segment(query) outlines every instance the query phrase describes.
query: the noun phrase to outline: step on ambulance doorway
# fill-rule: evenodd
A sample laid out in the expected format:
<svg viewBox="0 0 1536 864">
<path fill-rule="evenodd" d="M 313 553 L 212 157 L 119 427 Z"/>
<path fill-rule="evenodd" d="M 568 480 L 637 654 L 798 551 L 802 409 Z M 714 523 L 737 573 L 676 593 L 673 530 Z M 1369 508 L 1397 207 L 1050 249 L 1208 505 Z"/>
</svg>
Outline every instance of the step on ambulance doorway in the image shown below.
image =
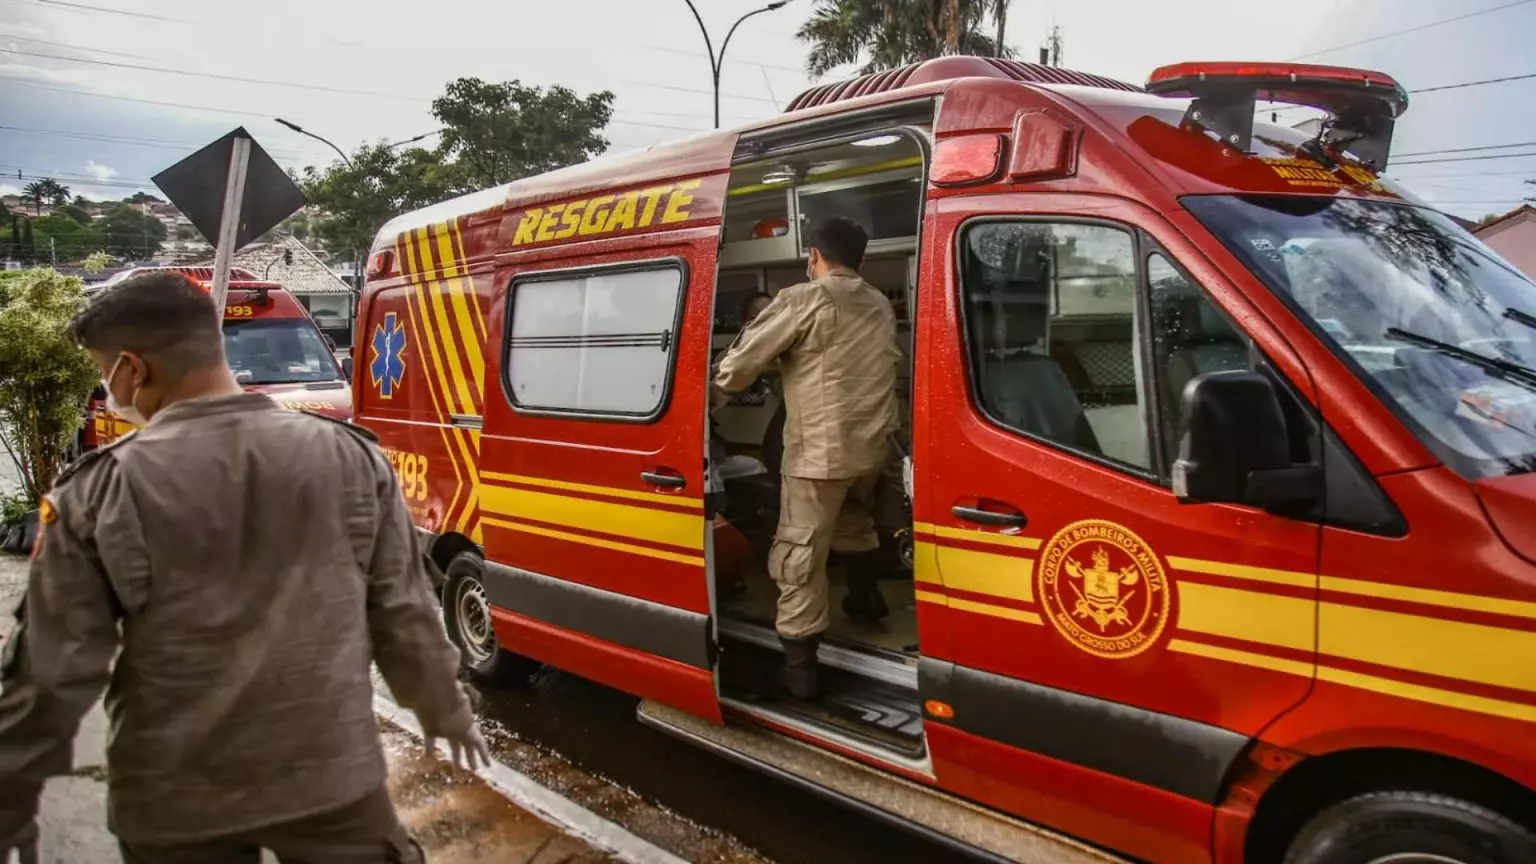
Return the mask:
<svg viewBox="0 0 1536 864">
<path fill-rule="evenodd" d="M 899 426 L 885 474 L 875 493 L 875 517 L 881 540 L 881 590 L 891 614 L 877 625 L 853 621 L 840 608 L 847 590 L 842 565 L 834 554 L 829 562 L 831 622 L 819 652 L 823 697 L 808 703 L 787 698 L 774 680 L 783 657 L 774 626 L 778 589 L 768 576 L 767 559 L 778 517 L 785 410 L 777 375 L 765 374 L 747 391 L 711 412 L 709 457 L 722 491 L 720 513 L 728 528 L 715 530 L 713 592 L 720 626 L 722 699 L 790 715 L 814 733 L 853 738 L 892 757 L 917 759 L 924 753 L 915 675 L 919 644 L 912 571 L 911 510 L 903 478 L 903 462 L 910 451 L 912 326 L 926 154 L 926 130 L 910 128 L 875 132 L 734 165 L 729 186 L 716 291 L 711 363 L 718 363 L 747 322 L 781 289 L 806 281 L 808 232 L 819 220 L 839 215 L 863 224 L 870 240 L 861 274 L 889 297 L 897 320 Z"/>
</svg>

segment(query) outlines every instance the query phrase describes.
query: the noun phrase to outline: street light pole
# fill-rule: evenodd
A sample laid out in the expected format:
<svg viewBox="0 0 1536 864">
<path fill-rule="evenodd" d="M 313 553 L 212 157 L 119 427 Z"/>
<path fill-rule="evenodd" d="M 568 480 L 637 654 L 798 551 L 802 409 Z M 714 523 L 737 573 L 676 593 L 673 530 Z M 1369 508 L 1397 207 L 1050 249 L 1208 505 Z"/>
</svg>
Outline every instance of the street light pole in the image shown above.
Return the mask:
<svg viewBox="0 0 1536 864">
<path fill-rule="evenodd" d="M 732 37 L 740 25 L 751 17 L 767 12 L 775 11 L 787 5 L 790 0 L 776 0 L 763 7 L 743 15 L 730 28 L 721 46 L 719 54 L 715 53 L 708 30 L 692 0 L 684 0 L 692 12 L 703 34 L 710 61 L 713 89 L 714 127 L 718 129 L 720 125 L 720 85 L 724 56 Z"/>
<path fill-rule="evenodd" d="M 274 118 L 275 122 L 298 133 L 315 139 L 325 144 L 337 152 L 340 157 L 349 168 L 353 166 L 348 156 L 334 143 L 314 133 L 308 131 L 291 122 L 278 118 Z"/>
</svg>

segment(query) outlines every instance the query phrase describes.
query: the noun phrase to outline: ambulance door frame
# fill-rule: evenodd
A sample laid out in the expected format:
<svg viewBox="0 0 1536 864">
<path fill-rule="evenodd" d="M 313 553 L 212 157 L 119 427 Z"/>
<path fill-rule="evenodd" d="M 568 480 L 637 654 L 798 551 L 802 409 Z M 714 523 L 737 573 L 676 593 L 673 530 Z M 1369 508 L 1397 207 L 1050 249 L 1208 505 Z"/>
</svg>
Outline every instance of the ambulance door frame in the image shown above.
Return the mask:
<svg viewBox="0 0 1536 864">
<path fill-rule="evenodd" d="M 739 165 L 836 146 L 884 134 L 898 135 L 916 144 L 920 155 L 917 230 L 908 259 L 909 278 L 905 293 L 909 323 L 907 370 L 909 386 L 915 393 L 917 369 L 917 299 L 927 205 L 928 179 L 933 157 L 932 127 L 937 123 L 940 102 L 934 96 L 773 128 L 758 137 L 742 134 L 731 164 L 732 172 Z M 906 666 L 874 654 L 823 642 L 819 652 L 819 663 L 917 692 L 918 678 L 916 663 Z M 706 528 L 707 586 L 712 613 L 710 631 L 718 652 L 724 618 L 717 597 L 712 514 Z M 738 621 L 729 635 L 772 650 L 782 650 L 770 629 Z M 789 196 L 791 231 L 795 233 L 797 254 L 801 250 L 798 196 Z M 722 267 L 717 256 L 714 291 L 711 296 L 710 323 L 714 323 Z M 796 137 L 792 143 L 755 149 L 754 143 L 781 140 L 798 129 L 811 137 Z M 707 463 L 709 452 L 711 407 L 706 398 L 703 455 Z M 726 210 L 729 206 L 729 183 L 725 203 L 721 210 L 720 248 L 724 247 Z M 716 692 L 724 704 L 736 704 L 721 695 L 718 661 L 714 670 Z M 915 122 L 919 114 L 926 111 L 926 128 Z M 916 412 L 911 392 L 907 393 L 909 412 Z M 817 136 L 816 131 L 824 129 L 832 134 Z M 712 363 L 712 354 L 708 354 L 705 363 Z"/>
</svg>

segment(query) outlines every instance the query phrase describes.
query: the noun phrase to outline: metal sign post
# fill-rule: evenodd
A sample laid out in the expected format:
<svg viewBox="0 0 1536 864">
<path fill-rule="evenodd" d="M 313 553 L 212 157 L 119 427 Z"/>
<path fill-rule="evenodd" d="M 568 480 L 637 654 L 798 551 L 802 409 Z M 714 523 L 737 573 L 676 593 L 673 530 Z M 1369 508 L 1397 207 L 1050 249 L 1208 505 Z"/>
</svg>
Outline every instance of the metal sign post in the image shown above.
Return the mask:
<svg viewBox="0 0 1536 864">
<path fill-rule="evenodd" d="M 249 137 L 237 136 L 233 139 L 231 154 L 215 256 L 213 297 L 217 313 L 222 321 L 228 289 L 232 256 L 236 250 L 236 239 L 241 218 L 243 200 L 252 142 Z"/>
</svg>

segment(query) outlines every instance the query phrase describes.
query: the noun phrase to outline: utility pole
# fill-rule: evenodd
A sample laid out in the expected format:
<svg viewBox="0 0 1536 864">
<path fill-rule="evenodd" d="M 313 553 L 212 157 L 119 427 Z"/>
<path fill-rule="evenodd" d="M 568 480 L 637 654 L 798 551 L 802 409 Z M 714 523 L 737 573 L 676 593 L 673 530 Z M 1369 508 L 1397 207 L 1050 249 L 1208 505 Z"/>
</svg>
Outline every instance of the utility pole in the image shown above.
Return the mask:
<svg viewBox="0 0 1536 864">
<path fill-rule="evenodd" d="M 50 244 L 50 255 L 51 265 L 55 270 L 57 267 L 56 240 L 54 237 L 50 236 L 49 240 Z"/>
<path fill-rule="evenodd" d="M 743 15 L 733 24 L 723 42 L 719 54 L 715 53 L 707 28 L 692 0 L 684 0 L 692 12 L 704 37 L 710 63 L 713 88 L 714 118 L 714 128 L 720 128 L 720 89 L 721 73 L 724 57 L 730 41 L 739 26 L 748 19 L 756 15 L 777 10 L 788 4 L 789 0 L 775 0 L 763 7 Z"/>
</svg>

